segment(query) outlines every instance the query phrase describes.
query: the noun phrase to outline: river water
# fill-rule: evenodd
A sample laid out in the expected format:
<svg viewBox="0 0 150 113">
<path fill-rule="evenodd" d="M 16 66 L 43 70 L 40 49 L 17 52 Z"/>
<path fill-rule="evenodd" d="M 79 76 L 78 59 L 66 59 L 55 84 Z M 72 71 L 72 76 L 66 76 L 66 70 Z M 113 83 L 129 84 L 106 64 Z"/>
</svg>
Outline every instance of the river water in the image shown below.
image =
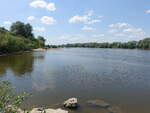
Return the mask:
<svg viewBox="0 0 150 113">
<path fill-rule="evenodd" d="M 72 113 L 109 113 L 105 110 L 100 108 L 94 108 L 86 104 L 86 101 L 94 99 L 100 99 L 105 101 L 113 106 L 117 106 L 122 112 L 120 113 L 150 113 L 150 51 L 142 50 L 135 50 L 113 49 L 101 49 L 79 48 L 66 48 L 62 49 L 56 49 L 52 50 L 35 52 L 31 52 L 20 54 L 5 56 L 0 56 L 0 80 L 7 80 L 11 81 L 16 88 L 16 92 L 27 92 L 32 93 L 33 96 L 26 100 L 24 104 L 25 108 L 37 107 L 41 107 L 45 106 L 50 107 L 61 107 L 61 103 L 66 99 L 73 97 L 77 97 L 79 101 L 80 105 L 80 109 L 73 111 L 69 111 Z"/>
</svg>

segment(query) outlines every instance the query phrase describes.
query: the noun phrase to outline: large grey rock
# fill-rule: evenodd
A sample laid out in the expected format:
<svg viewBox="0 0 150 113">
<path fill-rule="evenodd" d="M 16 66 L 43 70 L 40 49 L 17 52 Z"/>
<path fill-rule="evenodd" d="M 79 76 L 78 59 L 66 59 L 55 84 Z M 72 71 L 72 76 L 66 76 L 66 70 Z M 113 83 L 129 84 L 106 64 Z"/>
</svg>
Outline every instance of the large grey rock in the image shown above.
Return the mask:
<svg viewBox="0 0 150 113">
<path fill-rule="evenodd" d="M 109 106 L 111 105 L 102 100 L 90 100 L 86 102 L 91 105 L 100 107 L 105 108 L 111 107 Z"/>
<path fill-rule="evenodd" d="M 61 109 L 50 109 L 49 107 L 49 109 L 36 108 L 32 109 L 33 110 L 29 113 L 67 113 L 69 112 Z"/>
<path fill-rule="evenodd" d="M 77 98 L 71 98 L 67 100 L 64 102 L 64 107 L 69 108 L 77 108 L 78 106 L 78 102 Z"/>
</svg>

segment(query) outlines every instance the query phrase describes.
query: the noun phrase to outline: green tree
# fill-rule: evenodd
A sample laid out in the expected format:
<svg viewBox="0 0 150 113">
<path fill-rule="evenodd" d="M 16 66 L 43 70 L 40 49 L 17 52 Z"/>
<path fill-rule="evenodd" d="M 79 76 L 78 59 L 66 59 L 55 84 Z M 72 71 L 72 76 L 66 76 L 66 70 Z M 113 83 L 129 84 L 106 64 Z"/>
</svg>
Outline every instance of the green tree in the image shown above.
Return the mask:
<svg viewBox="0 0 150 113">
<path fill-rule="evenodd" d="M 0 32 L 8 32 L 8 30 L 3 27 L 0 27 Z"/>
<path fill-rule="evenodd" d="M 41 36 L 37 36 L 39 37 L 37 38 L 39 42 L 39 45 L 42 47 L 46 46 L 45 45 L 45 41 L 47 40 L 43 37 Z"/>
<path fill-rule="evenodd" d="M 28 38 L 33 38 L 33 32 L 32 34 L 33 29 L 31 25 L 29 24 L 25 24 L 19 21 L 18 21 L 14 23 L 13 23 L 10 28 L 10 31 L 16 35 L 18 35 Z"/>
</svg>

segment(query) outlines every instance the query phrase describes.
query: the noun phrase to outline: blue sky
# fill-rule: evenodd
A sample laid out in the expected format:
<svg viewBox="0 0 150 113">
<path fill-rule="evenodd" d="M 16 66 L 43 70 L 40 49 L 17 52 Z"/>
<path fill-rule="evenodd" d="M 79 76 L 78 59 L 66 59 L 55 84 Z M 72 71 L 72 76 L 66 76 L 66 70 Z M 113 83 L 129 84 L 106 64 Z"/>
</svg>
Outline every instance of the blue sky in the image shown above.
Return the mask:
<svg viewBox="0 0 150 113">
<path fill-rule="evenodd" d="M 40 35 L 44 36 L 47 40 L 47 44 L 57 44 L 85 42 L 111 42 L 120 41 L 122 42 L 136 40 L 140 40 L 146 37 L 150 36 L 150 0 L 2 0 L 0 6 L 0 26 L 5 26 L 3 27 L 9 28 L 11 24 L 16 21 L 21 21 L 26 23 L 30 23 L 34 28 L 34 32 L 36 36 Z"/>
</svg>

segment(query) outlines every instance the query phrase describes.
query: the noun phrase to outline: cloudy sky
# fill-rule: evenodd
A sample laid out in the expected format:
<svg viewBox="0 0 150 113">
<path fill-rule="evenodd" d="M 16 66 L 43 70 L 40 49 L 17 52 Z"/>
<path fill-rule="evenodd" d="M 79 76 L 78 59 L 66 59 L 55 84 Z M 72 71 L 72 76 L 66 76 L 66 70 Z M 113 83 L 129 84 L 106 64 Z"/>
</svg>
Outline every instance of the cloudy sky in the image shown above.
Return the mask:
<svg viewBox="0 0 150 113">
<path fill-rule="evenodd" d="M 40 35 L 44 36 L 47 40 L 47 44 L 57 44 L 85 42 L 107 42 L 122 41 L 120 42 L 135 40 L 139 40 L 144 38 L 150 36 L 150 0 L 1 0 L 0 7 L 0 26 L 3 26 L 7 28 L 15 21 L 21 21 L 26 23 L 30 23 L 34 28 L 34 32 L 36 36 Z"/>
</svg>

